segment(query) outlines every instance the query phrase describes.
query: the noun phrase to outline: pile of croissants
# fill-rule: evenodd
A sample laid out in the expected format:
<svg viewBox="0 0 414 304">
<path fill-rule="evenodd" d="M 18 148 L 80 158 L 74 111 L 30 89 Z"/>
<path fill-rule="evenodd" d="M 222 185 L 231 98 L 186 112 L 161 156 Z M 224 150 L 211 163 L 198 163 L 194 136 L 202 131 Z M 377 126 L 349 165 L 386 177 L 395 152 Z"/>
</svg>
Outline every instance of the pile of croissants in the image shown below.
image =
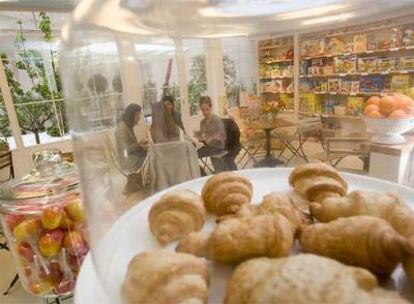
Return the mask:
<svg viewBox="0 0 414 304">
<path fill-rule="evenodd" d="M 274 192 L 265 196 L 260 204 L 252 204 L 253 185 L 247 178 L 235 173 L 220 173 L 208 179 L 202 190 L 201 195 L 189 190 L 172 191 L 164 195 L 151 207 L 148 220 L 151 232 L 162 246 L 177 240 L 176 252 L 160 250 L 144 252 L 135 256 L 129 264 L 122 288 L 123 303 L 171 304 L 180 303 L 207 303 L 210 279 L 208 265 L 215 262 L 237 265 L 228 283 L 224 300 L 225 304 L 254 304 L 258 303 L 309 304 L 376 303 L 399 304 L 408 302 L 395 292 L 382 289 L 378 284 L 378 279 L 387 278 L 401 262 L 408 278 L 414 282 L 414 213 L 397 194 L 360 190 L 348 192 L 348 185 L 335 168 L 323 163 L 298 165 L 291 173 L 288 181 L 294 192 Z M 208 213 L 216 215 L 216 223 L 211 232 L 202 231 Z M 299 243 L 300 252 L 293 255 L 295 240 Z"/>
</svg>

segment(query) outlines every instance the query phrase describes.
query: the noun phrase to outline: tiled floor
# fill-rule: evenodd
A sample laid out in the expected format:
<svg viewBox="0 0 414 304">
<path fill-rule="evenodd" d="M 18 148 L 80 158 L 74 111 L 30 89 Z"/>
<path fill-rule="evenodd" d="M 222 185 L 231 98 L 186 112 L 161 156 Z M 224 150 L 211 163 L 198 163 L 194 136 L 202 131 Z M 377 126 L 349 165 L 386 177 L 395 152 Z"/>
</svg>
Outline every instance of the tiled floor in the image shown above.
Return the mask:
<svg viewBox="0 0 414 304">
<path fill-rule="evenodd" d="M 0 288 L 1 294 L 6 290 L 10 282 L 14 276 L 16 271 L 9 252 L 4 250 L 0 250 Z M 7 297 L 0 294 L 0 304 L 38 304 L 43 303 L 41 298 L 36 297 L 32 296 L 24 291 L 19 282 Z M 358 158 L 354 157 L 348 157 L 341 162 L 339 168 L 355 169 L 359 170 L 362 166 L 362 162 Z M 305 147 L 306 154 L 311 155 L 318 152 L 321 152 L 320 145 L 312 143 L 308 143 Z M 304 161 L 297 159 L 288 164 L 292 166 L 296 164 Z M 65 304 L 73 302 L 70 300 L 65 302 Z M 310 161 L 316 161 L 315 159 Z"/>
</svg>

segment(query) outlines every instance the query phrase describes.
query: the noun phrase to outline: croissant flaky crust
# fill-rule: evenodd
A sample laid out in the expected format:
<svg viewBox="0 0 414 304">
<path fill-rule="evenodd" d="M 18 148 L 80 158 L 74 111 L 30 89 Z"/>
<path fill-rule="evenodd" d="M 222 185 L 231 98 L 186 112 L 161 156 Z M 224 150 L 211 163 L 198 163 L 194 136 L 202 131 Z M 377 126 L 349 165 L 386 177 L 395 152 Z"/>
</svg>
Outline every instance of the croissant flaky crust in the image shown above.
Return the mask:
<svg viewBox="0 0 414 304">
<path fill-rule="evenodd" d="M 291 224 L 295 231 L 300 232 L 303 227 L 310 223 L 309 215 L 305 213 L 304 208 L 302 209 L 304 203 L 303 200 L 297 201 L 299 199 L 286 192 L 274 192 L 264 196 L 262 201 L 259 205 L 247 204 L 241 206 L 234 215 L 228 215 L 218 218 L 219 222 L 226 219 L 236 217 L 247 217 L 257 215 L 283 215 Z"/>
<path fill-rule="evenodd" d="M 408 239 L 414 246 L 414 212 L 397 194 L 391 193 L 385 193 L 373 191 L 360 190 L 351 192 L 349 195 L 340 198 L 336 197 L 328 198 L 318 203 L 311 203 L 310 208 L 312 215 L 321 222 L 328 222 L 336 219 L 340 217 L 345 217 L 361 215 L 368 215 L 378 217 L 385 220 L 399 233 Z M 414 257 L 409 257 L 403 261 L 404 268 L 409 279 L 414 282 Z"/>
<path fill-rule="evenodd" d="M 328 164 L 322 163 L 307 163 L 296 167 L 291 173 L 289 177 L 289 184 L 300 194 L 310 201 L 320 201 L 327 197 L 333 196 L 337 197 L 344 196 L 347 192 L 348 187 L 346 181 L 342 178 L 337 170 Z"/>
<path fill-rule="evenodd" d="M 190 253 L 199 256 L 203 256 L 215 261 L 231 263 L 238 263 L 254 257 L 259 257 L 263 256 L 272 257 L 279 257 L 288 255 L 293 245 L 294 238 L 292 226 L 284 216 L 280 215 L 258 215 L 254 216 L 228 219 L 223 221 L 216 225 L 213 231 L 210 235 L 204 232 L 192 233 L 180 241 L 177 247 L 176 251 Z"/>
<path fill-rule="evenodd" d="M 395 268 L 400 261 L 414 253 L 414 249 L 410 242 L 393 229 L 387 222 L 379 218 L 368 216 L 357 216 L 353 217 L 341 218 L 328 223 L 321 223 L 308 226 L 303 231 L 300 237 L 300 243 L 304 251 L 332 258 L 349 265 L 357 266 L 365 268 L 379 275 L 389 275 Z"/>
<path fill-rule="evenodd" d="M 187 235 L 188 233 L 201 230 L 204 224 L 206 216 L 206 213 L 202 199 L 197 193 L 189 190 L 179 190 L 170 192 L 162 196 L 151 208 L 149 214 L 149 223 L 151 232 L 161 244 L 165 244 L 175 240 L 177 240 Z"/>
<path fill-rule="evenodd" d="M 202 197 L 207 211 L 217 215 L 221 215 L 234 213 L 241 205 L 250 203 L 253 193 L 253 187 L 250 181 L 245 177 L 237 175 L 233 173 L 224 172 L 213 176 L 207 180 L 202 190 Z"/>
<path fill-rule="evenodd" d="M 336 261 L 327 258 L 309 254 L 300 254 L 295 256 L 275 259 L 263 258 L 252 259 L 241 264 L 237 267 L 228 284 L 224 304 L 231 304 L 309 304 L 348 304 L 352 303 L 377 304 L 409 304 L 396 293 L 383 290 L 377 287 L 377 280 L 370 272 L 360 268 L 346 266 Z"/>
<path fill-rule="evenodd" d="M 146 252 L 136 255 L 129 263 L 126 276 L 122 285 L 122 291 L 123 303 L 130 304 L 170 304 L 193 303 L 198 304 L 207 303 L 209 280 L 209 274 L 205 260 L 188 254 L 162 251 L 154 251 L 150 252 Z"/>
</svg>

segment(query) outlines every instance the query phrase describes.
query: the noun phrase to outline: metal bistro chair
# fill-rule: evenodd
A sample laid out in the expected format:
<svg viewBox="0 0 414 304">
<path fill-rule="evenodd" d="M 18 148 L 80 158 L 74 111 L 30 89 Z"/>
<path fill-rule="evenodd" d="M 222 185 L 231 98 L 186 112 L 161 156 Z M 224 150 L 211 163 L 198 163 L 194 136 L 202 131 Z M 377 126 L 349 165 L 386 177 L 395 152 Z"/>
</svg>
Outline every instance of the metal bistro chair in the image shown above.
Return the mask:
<svg viewBox="0 0 414 304">
<path fill-rule="evenodd" d="M 368 172 L 369 164 L 370 145 L 368 138 L 346 137 L 329 137 L 325 139 L 326 149 L 323 154 L 312 156 L 335 167 L 344 159 L 350 156 L 354 156 L 360 158 L 363 163 L 362 173 Z M 354 170 L 347 170 L 350 171 L 356 171 Z"/>
<path fill-rule="evenodd" d="M 316 138 L 320 140 L 321 136 L 320 129 L 321 131 L 321 122 L 319 117 L 307 117 L 300 120 L 296 126 L 281 128 L 272 132 L 272 138 L 279 140 L 283 145 L 283 147 L 280 152 L 277 158 L 283 157 L 283 154 L 288 150 L 291 154 L 286 157 L 286 166 L 294 157 L 298 156 L 303 159 L 307 162 L 309 162 L 308 157 L 305 152 L 303 148 L 305 143 L 311 138 Z"/>
</svg>

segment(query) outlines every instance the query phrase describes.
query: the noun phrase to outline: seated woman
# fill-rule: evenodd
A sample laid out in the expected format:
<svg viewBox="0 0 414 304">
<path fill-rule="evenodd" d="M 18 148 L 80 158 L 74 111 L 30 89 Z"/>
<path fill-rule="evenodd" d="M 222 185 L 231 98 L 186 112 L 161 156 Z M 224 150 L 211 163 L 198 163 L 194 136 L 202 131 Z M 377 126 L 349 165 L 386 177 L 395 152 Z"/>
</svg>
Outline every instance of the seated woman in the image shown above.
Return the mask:
<svg viewBox="0 0 414 304">
<path fill-rule="evenodd" d="M 200 123 L 200 130 L 197 135 L 199 141 L 205 144 L 198 151 L 199 158 L 210 157 L 218 154 L 224 151 L 225 147 L 226 139 L 226 134 L 224 125 L 222 119 L 218 116 L 212 112 L 212 102 L 209 96 L 202 96 L 199 101 L 199 105 L 201 110 L 204 117 Z M 215 172 L 219 172 L 224 170 L 223 166 L 220 161 L 212 157 L 212 162 Z"/>
<path fill-rule="evenodd" d="M 116 152 L 118 160 L 122 169 L 130 173 L 137 171 L 142 166 L 147 154 L 147 150 L 144 143 L 139 143 L 134 133 L 134 128 L 139 122 L 141 115 L 141 106 L 132 102 L 125 109 L 115 130 Z"/>
<path fill-rule="evenodd" d="M 152 116 L 151 135 L 155 143 L 159 143 L 166 142 L 175 141 L 179 140 L 180 134 L 180 129 L 185 133 L 184 125 L 183 125 L 180 114 L 174 110 L 174 100 L 172 96 L 164 95 L 160 102 L 154 104 L 152 110 Z"/>
</svg>

